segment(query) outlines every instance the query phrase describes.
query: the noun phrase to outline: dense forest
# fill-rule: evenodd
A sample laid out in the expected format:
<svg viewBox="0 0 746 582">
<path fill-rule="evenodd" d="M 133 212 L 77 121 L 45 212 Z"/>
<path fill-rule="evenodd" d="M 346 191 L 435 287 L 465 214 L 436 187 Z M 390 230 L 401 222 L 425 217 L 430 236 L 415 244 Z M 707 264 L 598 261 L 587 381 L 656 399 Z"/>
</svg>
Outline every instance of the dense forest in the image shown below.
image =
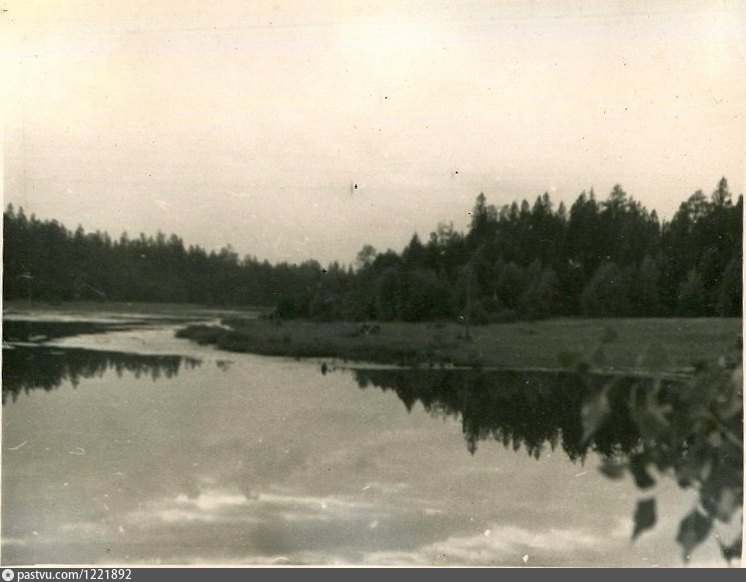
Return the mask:
<svg viewBox="0 0 746 582">
<path fill-rule="evenodd" d="M 598 200 L 593 191 L 581 193 L 569 209 L 562 203 L 556 209 L 546 192 L 531 204 L 526 200 L 495 208 L 480 194 L 471 213 L 471 223 L 466 233 L 456 231 L 451 224 L 440 224 L 424 243 L 416 233 L 400 254 L 390 250 L 380 253 L 367 244 L 359 253 L 354 267 L 334 263 L 323 269 L 316 260 L 298 264 L 273 264 L 250 257 L 240 258 L 230 247 L 211 253 L 198 246 L 187 247 L 176 235 L 130 238 L 125 233 L 116 241 L 104 232 L 86 233 L 81 226 L 73 233 L 56 221 L 41 221 L 9 206 L 4 213 L 4 299 L 28 298 L 59 301 L 81 299 L 195 303 L 213 305 L 273 305 L 276 317 L 366 320 L 418 320 L 469 316 L 474 323 L 535 319 L 559 315 L 610 316 L 741 316 L 742 276 L 742 195 L 734 202 L 724 177 L 709 198 L 699 190 L 682 203 L 671 221 L 661 223 L 655 211 L 649 211 L 617 185 L 605 200 Z"/>
<path fill-rule="evenodd" d="M 309 293 L 321 278 L 323 270 L 317 262 L 311 261 L 299 265 L 273 264 L 250 257 L 242 259 L 229 247 L 211 253 L 198 246 L 185 247 L 183 240 L 175 235 L 167 237 L 160 232 L 154 237 L 140 236 L 131 240 L 125 232 L 117 241 L 102 232 L 86 233 L 80 225 L 73 233 L 55 220 L 43 221 L 26 216 L 22 208 L 15 210 L 9 205 L 4 213 L 4 272 L 3 291 L 5 299 L 32 299 L 52 301 L 89 300 L 190 303 L 221 306 L 250 305 L 268 306 L 275 305 L 284 292 Z"/>
</svg>

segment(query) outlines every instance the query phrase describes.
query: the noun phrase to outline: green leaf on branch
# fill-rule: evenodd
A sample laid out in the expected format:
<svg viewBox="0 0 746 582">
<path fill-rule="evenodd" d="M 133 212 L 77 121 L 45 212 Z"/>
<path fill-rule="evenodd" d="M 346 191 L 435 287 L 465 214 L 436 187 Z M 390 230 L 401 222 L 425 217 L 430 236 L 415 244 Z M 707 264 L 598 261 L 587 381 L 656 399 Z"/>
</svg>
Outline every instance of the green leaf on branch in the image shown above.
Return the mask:
<svg viewBox="0 0 746 582">
<path fill-rule="evenodd" d="M 647 461 L 644 455 L 640 454 L 635 454 L 630 459 L 630 470 L 634 478 L 636 484 L 639 488 L 644 489 L 651 487 L 655 484 L 655 480 L 650 475 L 647 470 Z"/>
<path fill-rule="evenodd" d="M 720 493 L 716 513 L 717 517 L 722 521 L 728 523 L 735 512 L 741 505 L 742 501 L 738 499 L 736 492 L 730 488 L 724 488 Z"/>
<path fill-rule="evenodd" d="M 724 471 L 720 470 L 704 482 L 700 488 L 700 500 L 704 509 L 708 514 L 725 523 L 729 522 L 732 516 L 742 506 L 742 496 L 737 494 L 736 490 L 732 487 L 724 486 L 724 481 L 728 478 Z"/>
<path fill-rule="evenodd" d="M 625 470 L 628 466 L 625 464 L 616 463 L 609 461 L 604 461 L 600 468 L 599 467 L 600 472 L 611 479 L 619 479 L 623 477 Z"/>
<path fill-rule="evenodd" d="M 742 536 L 739 536 L 735 541 L 728 545 L 726 545 L 720 542 L 720 546 L 723 557 L 729 562 L 735 559 L 740 559 L 742 554 Z"/>
<path fill-rule="evenodd" d="M 676 540 L 682 547 L 684 560 L 688 562 L 691 557 L 691 553 L 693 549 L 706 539 L 712 527 L 712 520 L 695 509 L 691 512 L 682 520 Z"/>
<path fill-rule="evenodd" d="M 640 534 L 654 526 L 657 520 L 656 503 L 655 497 L 638 501 L 634 517 L 634 528 L 632 536 L 633 540 L 637 538 Z"/>
</svg>

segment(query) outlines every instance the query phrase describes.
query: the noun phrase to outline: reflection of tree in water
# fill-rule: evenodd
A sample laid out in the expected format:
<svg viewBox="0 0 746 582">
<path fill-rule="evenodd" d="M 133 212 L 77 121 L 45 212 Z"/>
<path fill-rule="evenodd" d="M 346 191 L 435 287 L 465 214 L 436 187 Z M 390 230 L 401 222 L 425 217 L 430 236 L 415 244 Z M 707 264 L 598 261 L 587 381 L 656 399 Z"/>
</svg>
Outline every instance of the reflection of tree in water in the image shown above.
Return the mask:
<svg viewBox="0 0 746 582">
<path fill-rule="evenodd" d="M 114 370 L 120 378 L 126 372 L 133 374 L 136 378 L 149 377 L 153 380 L 175 377 L 183 366 L 189 370 L 201 364 L 199 359 L 168 355 L 146 355 L 78 349 L 65 349 L 42 347 L 16 347 L 3 350 L 3 358 L 2 401 L 4 405 L 9 395 L 14 402 L 22 391 L 28 394 L 32 389 L 43 389 L 49 392 L 68 380 L 74 387 L 84 378 L 100 377 L 109 370 Z"/>
<path fill-rule="evenodd" d="M 393 390 L 409 410 L 419 401 L 429 413 L 460 417 L 467 446 L 472 453 L 476 451 L 478 441 L 493 438 L 517 451 L 522 447 L 531 455 L 538 458 L 547 445 L 554 451 L 558 443 L 572 460 L 583 459 L 589 447 L 605 455 L 628 453 L 639 444 L 639 434 L 629 416 L 623 399 L 625 390 L 615 390 L 619 403 L 612 398 L 609 423 L 588 442 L 584 444 L 581 410 L 590 390 L 589 384 L 608 382 L 609 378 L 596 377 L 567 372 L 546 373 L 514 372 L 489 372 L 470 370 L 355 370 L 356 380 L 361 388 L 373 385 L 385 390 Z M 636 379 L 620 378 L 618 384 L 631 386 Z"/>
</svg>

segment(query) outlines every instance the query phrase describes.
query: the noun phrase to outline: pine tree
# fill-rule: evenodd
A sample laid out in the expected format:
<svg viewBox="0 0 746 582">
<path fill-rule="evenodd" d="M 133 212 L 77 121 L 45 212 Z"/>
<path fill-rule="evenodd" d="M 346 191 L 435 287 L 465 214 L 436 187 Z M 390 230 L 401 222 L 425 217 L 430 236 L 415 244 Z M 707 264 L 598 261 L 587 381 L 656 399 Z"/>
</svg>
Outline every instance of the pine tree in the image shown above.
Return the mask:
<svg viewBox="0 0 746 582">
<path fill-rule="evenodd" d="M 679 316 L 694 317 L 700 317 L 706 315 L 707 303 L 707 297 L 705 287 L 703 283 L 702 278 L 696 269 L 691 269 L 688 274 L 686 281 L 682 283 L 680 288 L 677 312 Z"/>
</svg>

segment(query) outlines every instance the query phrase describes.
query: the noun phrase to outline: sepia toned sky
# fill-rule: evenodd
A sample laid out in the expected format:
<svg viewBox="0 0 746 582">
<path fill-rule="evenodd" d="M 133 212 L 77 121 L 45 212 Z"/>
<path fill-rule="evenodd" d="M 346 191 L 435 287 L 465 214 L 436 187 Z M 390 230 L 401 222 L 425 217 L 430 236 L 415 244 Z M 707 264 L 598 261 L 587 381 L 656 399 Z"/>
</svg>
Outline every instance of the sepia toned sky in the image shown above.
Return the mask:
<svg viewBox="0 0 746 582">
<path fill-rule="evenodd" d="M 743 192 L 746 139 L 746 4 L 738 1 L 444 1 L 218 0 L 121 0 L 91 1 L 3 0 L 0 27 L 5 59 L 0 97 L 4 107 L 4 199 L 44 218 L 56 218 L 70 228 L 136 233 L 176 232 L 189 242 L 215 249 L 230 242 L 237 252 L 275 261 L 308 259 L 352 261 L 363 243 L 399 250 L 416 230 L 423 238 L 443 220 L 465 228 L 475 196 L 484 191 L 489 202 L 500 205 L 548 191 L 556 202 L 570 202 L 591 186 L 602 197 L 616 184 L 669 219 L 680 202 L 700 187 L 708 194 L 724 174 L 736 194 Z"/>
</svg>

